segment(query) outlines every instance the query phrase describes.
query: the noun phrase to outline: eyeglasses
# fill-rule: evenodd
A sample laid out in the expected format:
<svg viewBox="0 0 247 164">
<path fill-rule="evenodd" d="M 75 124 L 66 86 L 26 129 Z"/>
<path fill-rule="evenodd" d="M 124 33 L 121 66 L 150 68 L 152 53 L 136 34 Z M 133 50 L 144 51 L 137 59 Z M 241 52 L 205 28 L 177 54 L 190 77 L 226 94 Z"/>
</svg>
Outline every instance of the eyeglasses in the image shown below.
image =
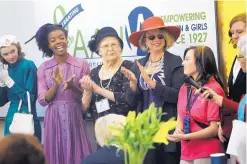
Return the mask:
<svg viewBox="0 0 247 164">
<path fill-rule="evenodd" d="M 155 40 L 156 37 L 160 40 L 164 39 L 164 35 L 160 34 L 156 35 L 158 36 L 152 35 L 148 36 L 147 38 L 150 40 Z"/>
<path fill-rule="evenodd" d="M 119 48 L 119 44 L 110 44 L 108 45 L 104 45 L 100 47 L 100 48 L 104 50 L 108 50 L 110 47 L 115 50 Z"/>
</svg>

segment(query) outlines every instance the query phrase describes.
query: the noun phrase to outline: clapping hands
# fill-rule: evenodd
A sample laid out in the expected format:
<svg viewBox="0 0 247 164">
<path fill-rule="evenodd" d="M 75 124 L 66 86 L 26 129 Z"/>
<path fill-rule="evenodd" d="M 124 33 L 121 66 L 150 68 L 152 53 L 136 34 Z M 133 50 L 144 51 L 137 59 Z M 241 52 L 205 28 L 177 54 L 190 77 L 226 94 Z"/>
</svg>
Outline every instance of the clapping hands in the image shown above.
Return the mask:
<svg viewBox="0 0 247 164">
<path fill-rule="evenodd" d="M 93 84 L 94 86 L 93 82 L 94 83 L 91 79 L 90 76 L 86 75 L 85 77 L 84 75 L 80 81 L 81 88 L 82 88 L 86 91 L 92 92 L 93 90 Z"/>
<path fill-rule="evenodd" d="M 155 88 L 156 84 L 156 81 L 152 80 L 149 76 L 146 70 L 139 62 L 140 61 L 136 61 L 136 63 L 140 71 L 141 75 L 147 85 L 148 84 L 151 88 Z M 129 79 L 130 81 L 130 86 L 133 91 L 137 90 L 136 89 L 137 79 L 134 73 L 124 67 L 122 67 L 121 70 L 125 77 Z"/>
<path fill-rule="evenodd" d="M 55 83 L 55 85 L 60 86 L 62 84 L 63 80 L 63 70 L 58 67 L 54 70 L 53 69 L 52 78 Z"/>
<path fill-rule="evenodd" d="M 73 81 L 73 79 L 77 76 L 75 74 L 71 76 L 65 83 L 64 87 L 62 91 L 66 91 L 64 90 L 70 89 L 74 86 Z"/>
</svg>

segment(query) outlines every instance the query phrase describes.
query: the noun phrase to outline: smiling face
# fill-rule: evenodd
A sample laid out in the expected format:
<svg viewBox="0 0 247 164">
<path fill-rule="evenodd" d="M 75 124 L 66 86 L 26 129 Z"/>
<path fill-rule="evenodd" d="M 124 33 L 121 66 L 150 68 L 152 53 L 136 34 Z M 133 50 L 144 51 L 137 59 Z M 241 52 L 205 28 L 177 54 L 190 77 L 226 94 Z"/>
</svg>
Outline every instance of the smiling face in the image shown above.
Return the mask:
<svg viewBox="0 0 247 164">
<path fill-rule="evenodd" d="M 154 29 L 156 30 L 151 30 L 146 32 L 146 37 L 145 35 L 146 43 L 147 47 L 148 47 L 150 52 L 160 52 L 164 51 L 165 43 L 166 45 L 164 35 L 161 33 L 159 29 Z"/>
<path fill-rule="evenodd" d="M 102 56 L 104 61 L 117 61 L 121 56 L 121 47 L 119 42 L 117 38 L 116 37 L 108 36 L 110 37 L 106 37 L 101 40 L 99 44 L 99 55 Z"/>
<path fill-rule="evenodd" d="M 182 64 L 184 67 L 184 74 L 189 75 L 187 76 L 191 76 L 195 79 L 197 79 L 199 73 L 196 66 L 196 61 L 194 53 L 195 50 L 194 49 L 190 49 L 186 54 L 184 58 L 184 60 Z"/>
<path fill-rule="evenodd" d="M 10 46 L 6 47 L 2 47 L 0 50 L 2 58 L 8 63 L 13 64 L 17 61 L 19 56 L 18 54 L 18 50 L 16 45 L 12 44 Z"/>
<path fill-rule="evenodd" d="M 53 31 L 48 34 L 48 38 L 49 48 L 53 51 L 54 55 L 63 56 L 63 55 L 67 55 L 67 46 L 68 42 L 66 37 L 63 31 L 61 30 L 55 30 Z"/>
<path fill-rule="evenodd" d="M 242 21 L 238 21 L 234 23 L 233 23 L 231 27 L 230 31 L 232 35 L 232 37 L 231 37 L 234 44 L 237 44 L 240 37 L 246 34 L 246 23 Z"/>
</svg>

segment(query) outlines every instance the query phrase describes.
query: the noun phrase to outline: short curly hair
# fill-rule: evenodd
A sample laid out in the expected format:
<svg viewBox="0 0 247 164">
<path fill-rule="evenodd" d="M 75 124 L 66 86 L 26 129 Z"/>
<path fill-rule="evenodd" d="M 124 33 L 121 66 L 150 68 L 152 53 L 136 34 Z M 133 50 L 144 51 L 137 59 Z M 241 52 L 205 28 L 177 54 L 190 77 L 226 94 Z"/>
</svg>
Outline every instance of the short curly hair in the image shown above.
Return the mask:
<svg viewBox="0 0 247 164">
<path fill-rule="evenodd" d="M 112 137 L 112 133 L 110 129 L 108 128 L 111 126 L 123 127 L 126 123 L 126 117 L 122 115 L 114 114 L 110 114 L 106 115 L 97 119 L 95 123 L 95 135 L 98 143 L 102 148 L 107 142 L 107 141 L 111 139 Z"/>
<path fill-rule="evenodd" d="M 36 42 L 38 46 L 39 50 L 41 50 L 43 53 L 43 57 L 52 57 L 53 55 L 53 51 L 49 48 L 49 44 L 48 37 L 49 33 L 56 30 L 60 30 L 63 31 L 66 37 L 67 40 L 68 35 L 68 31 L 66 30 L 60 25 L 53 24 L 47 23 L 40 27 L 38 31 L 37 31 L 35 36 Z"/>
<path fill-rule="evenodd" d="M 46 162 L 42 147 L 38 140 L 35 136 L 30 135 L 18 134 L 10 134 L 2 139 L 1 141 L 0 139 L 0 164 L 46 164 Z"/>
</svg>

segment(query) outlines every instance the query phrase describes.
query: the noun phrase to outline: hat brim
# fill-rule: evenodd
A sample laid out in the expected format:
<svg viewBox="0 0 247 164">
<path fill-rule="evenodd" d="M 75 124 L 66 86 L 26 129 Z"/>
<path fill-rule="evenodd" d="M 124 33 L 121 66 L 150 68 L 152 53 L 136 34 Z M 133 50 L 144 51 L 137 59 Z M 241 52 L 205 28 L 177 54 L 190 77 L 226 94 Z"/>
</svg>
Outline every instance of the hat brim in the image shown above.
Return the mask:
<svg viewBox="0 0 247 164">
<path fill-rule="evenodd" d="M 129 41 L 135 46 L 139 48 L 140 48 L 139 41 L 140 37 L 142 33 L 150 30 L 159 29 L 166 29 L 164 30 L 168 31 L 168 33 L 174 37 L 174 42 L 179 38 L 181 31 L 179 27 L 173 26 L 159 26 L 157 27 L 158 26 L 151 28 L 146 28 L 148 29 L 138 31 L 131 34 L 129 38 Z"/>
</svg>

